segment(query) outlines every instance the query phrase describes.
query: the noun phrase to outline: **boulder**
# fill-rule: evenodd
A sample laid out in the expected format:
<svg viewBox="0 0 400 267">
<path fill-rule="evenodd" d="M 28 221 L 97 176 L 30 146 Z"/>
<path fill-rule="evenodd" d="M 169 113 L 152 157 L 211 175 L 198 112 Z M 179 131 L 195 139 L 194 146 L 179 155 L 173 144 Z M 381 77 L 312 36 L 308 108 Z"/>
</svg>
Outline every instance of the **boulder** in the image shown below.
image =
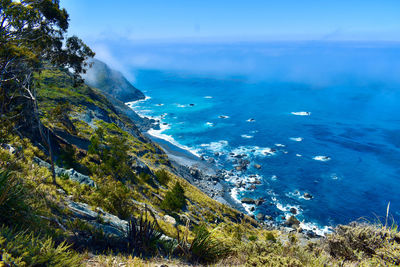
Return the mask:
<svg viewBox="0 0 400 267">
<path fill-rule="evenodd" d="M 242 198 L 241 201 L 242 203 L 247 204 L 255 204 L 255 200 L 254 199 L 245 197 L 246 198 Z"/>
<path fill-rule="evenodd" d="M 163 219 L 165 222 L 170 224 L 174 226 L 176 225 L 176 219 L 171 216 L 168 215 L 164 215 Z"/>
<path fill-rule="evenodd" d="M 66 169 L 55 166 L 54 169 L 57 176 L 64 176 L 69 178 L 70 179 L 82 184 L 86 184 L 92 187 L 96 186 L 95 182 L 88 176 L 80 173 L 71 168 L 72 169 Z M 35 162 L 40 166 L 45 167 L 51 170 L 51 165 L 37 157 L 34 157 L 34 162 Z"/>
<path fill-rule="evenodd" d="M 259 164 L 254 164 L 254 168 L 259 169 L 261 169 L 261 165 Z"/>
<path fill-rule="evenodd" d="M 258 213 L 256 217 L 258 219 L 256 220 L 263 221 L 265 219 L 265 215 L 262 213 Z"/>
<path fill-rule="evenodd" d="M 256 206 L 259 206 L 263 204 L 264 200 L 263 198 L 260 198 L 256 200 L 255 203 Z"/>
<path fill-rule="evenodd" d="M 290 212 L 295 215 L 296 213 L 297 215 L 297 209 L 295 208 L 290 208 Z"/>
<path fill-rule="evenodd" d="M 250 207 L 250 211 L 255 211 L 255 207 Z"/>
<path fill-rule="evenodd" d="M 292 215 L 293 216 L 291 216 L 286 220 L 284 224 L 289 227 L 296 228 L 298 228 L 300 226 L 300 222 L 296 217 Z"/>
<path fill-rule="evenodd" d="M 304 193 L 303 197 L 306 199 L 312 199 L 313 197 L 311 194 L 306 192 L 307 193 Z"/>
</svg>

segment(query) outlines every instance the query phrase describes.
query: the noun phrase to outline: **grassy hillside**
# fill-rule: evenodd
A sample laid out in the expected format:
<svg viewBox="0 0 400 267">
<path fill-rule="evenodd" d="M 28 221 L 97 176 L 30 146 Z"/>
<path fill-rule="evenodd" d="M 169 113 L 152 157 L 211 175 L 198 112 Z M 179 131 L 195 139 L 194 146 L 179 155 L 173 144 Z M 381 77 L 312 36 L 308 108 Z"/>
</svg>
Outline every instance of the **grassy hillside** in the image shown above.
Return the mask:
<svg viewBox="0 0 400 267">
<path fill-rule="evenodd" d="M 52 182 L 48 151 L 39 138 L 25 138 L 23 133 L 14 131 L 12 123 L 1 122 L 0 136 L 0 264 L 12 266 L 119 266 L 124 263 L 129 266 L 205 264 L 251 266 L 386 266 L 400 264 L 400 237 L 395 226 L 359 223 L 336 228 L 337 232 L 323 239 L 309 240 L 295 230 L 266 229 L 251 218 L 212 199 L 177 174 L 164 153 L 158 146 L 143 136 L 132 121 L 122 113 L 99 91 L 84 84 L 76 87 L 70 74 L 63 70 L 49 69 L 35 76 L 41 120 L 50 131 L 55 144 L 56 183 Z"/>
</svg>

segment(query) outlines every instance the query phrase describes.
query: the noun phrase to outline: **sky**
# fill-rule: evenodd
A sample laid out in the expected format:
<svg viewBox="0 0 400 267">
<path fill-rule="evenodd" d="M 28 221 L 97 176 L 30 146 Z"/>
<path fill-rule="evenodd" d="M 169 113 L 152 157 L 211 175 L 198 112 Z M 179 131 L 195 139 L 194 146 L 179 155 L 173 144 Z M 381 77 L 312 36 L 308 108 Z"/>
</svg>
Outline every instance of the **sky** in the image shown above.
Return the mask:
<svg viewBox="0 0 400 267">
<path fill-rule="evenodd" d="M 400 0 L 247 0 L 203 0 L 199 1 L 191 0 L 121 0 L 117 1 L 101 0 L 61 0 L 61 6 L 67 9 L 70 16 L 69 35 L 77 35 L 95 51 L 96 57 L 124 74 L 131 82 L 135 82 L 135 69 L 157 69 L 212 73 L 246 74 L 262 73 L 263 77 L 269 73 L 273 76 L 311 78 L 324 75 L 347 71 L 352 72 L 357 71 L 362 76 L 376 77 L 389 74 L 394 77 L 393 70 L 400 69 L 396 62 L 400 51 Z M 379 48 L 383 42 L 385 47 Z"/>
<path fill-rule="evenodd" d="M 400 41 L 400 0 L 394 0 L 284 0 L 275 1 L 261 0 L 240 1 L 236 0 L 203 0 L 199 1 L 189 0 L 148 0 L 144 1 L 130 0 L 109 1 L 89 0 L 61 0 L 61 5 L 66 8 L 70 15 L 70 34 L 75 34 L 90 42 L 96 39 L 115 39 L 122 38 L 138 42 L 165 41 L 185 41 L 189 40 L 212 41 L 279 40 L 337 40 Z"/>
</svg>

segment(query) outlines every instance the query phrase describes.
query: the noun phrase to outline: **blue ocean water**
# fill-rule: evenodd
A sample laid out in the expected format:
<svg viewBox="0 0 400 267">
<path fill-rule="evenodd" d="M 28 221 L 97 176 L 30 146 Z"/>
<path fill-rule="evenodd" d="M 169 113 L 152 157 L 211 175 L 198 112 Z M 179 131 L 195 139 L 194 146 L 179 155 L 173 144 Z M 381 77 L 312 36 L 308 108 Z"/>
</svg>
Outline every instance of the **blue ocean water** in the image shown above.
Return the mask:
<svg viewBox="0 0 400 267">
<path fill-rule="evenodd" d="M 247 172 L 237 173 L 241 179 L 247 179 L 250 175 L 257 174 L 262 183 L 253 190 L 243 190 L 238 192 L 239 197 L 264 197 L 267 201 L 255 211 L 271 215 L 278 221 L 295 206 L 299 211 L 298 219 L 321 225 L 332 225 L 349 222 L 364 217 L 375 220 L 377 216 L 385 216 L 387 206 L 390 201 L 390 212 L 398 222 L 400 218 L 400 95 L 399 71 L 392 69 L 399 67 L 394 58 L 399 59 L 400 47 L 396 45 L 346 46 L 325 44 L 317 46 L 295 46 L 281 45 L 267 46 L 264 50 L 262 45 L 241 47 L 219 46 L 217 51 L 208 47 L 192 57 L 194 64 L 201 61 L 202 69 L 155 68 L 132 68 L 136 84 L 150 99 L 135 103 L 134 109 L 147 116 L 161 117 L 164 124 L 162 134 L 189 148 L 197 154 L 215 158 L 218 166 L 229 170 L 233 168 L 233 159 L 228 153 L 244 154 L 251 163 Z M 224 58 L 232 61 L 250 62 L 241 73 L 237 68 L 225 72 L 216 70 L 211 66 L 213 57 L 222 53 L 217 62 Z M 314 196 L 310 201 L 302 197 L 306 192 Z M 261 169 L 254 168 L 253 164 L 261 164 Z M 209 55 L 206 65 L 203 58 Z M 210 71 L 205 71 L 208 63 Z M 222 153 L 216 157 L 215 152 Z"/>
</svg>

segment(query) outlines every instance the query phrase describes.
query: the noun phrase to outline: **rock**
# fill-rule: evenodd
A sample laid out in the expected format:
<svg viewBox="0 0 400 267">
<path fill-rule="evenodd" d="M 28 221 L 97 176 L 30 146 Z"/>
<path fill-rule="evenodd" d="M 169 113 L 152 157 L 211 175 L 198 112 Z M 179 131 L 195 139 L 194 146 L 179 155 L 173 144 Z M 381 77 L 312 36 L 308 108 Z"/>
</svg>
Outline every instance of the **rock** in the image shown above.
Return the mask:
<svg viewBox="0 0 400 267">
<path fill-rule="evenodd" d="M 57 176 L 65 176 L 72 180 L 73 180 L 82 184 L 86 184 L 92 187 L 96 186 L 95 182 L 88 176 L 80 173 L 71 168 L 72 169 L 66 169 L 55 166 L 55 172 Z M 35 162 L 40 166 L 45 167 L 51 170 L 51 165 L 37 157 L 34 157 L 34 162 Z"/>
<path fill-rule="evenodd" d="M 215 159 L 211 157 L 207 159 L 207 162 L 211 164 L 215 163 Z"/>
<path fill-rule="evenodd" d="M 241 166 L 237 166 L 234 168 L 238 171 L 242 171 L 243 167 Z"/>
<path fill-rule="evenodd" d="M 256 188 L 256 186 L 255 185 L 251 185 L 248 189 L 249 190 L 255 190 Z"/>
<path fill-rule="evenodd" d="M 254 211 L 255 209 L 255 207 L 250 207 L 250 211 Z"/>
<path fill-rule="evenodd" d="M 191 103 L 190 102 L 189 106 L 195 106 L 195 104 Z"/>
<path fill-rule="evenodd" d="M 260 198 L 256 200 L 255 203 L 256 206 L 259 206 L 263 204 L 264 200 L 263 198 Z"/>
<path fill-rule="evenodd" d="M 290 208 L 290 212 L 293 214 L 297 214 L 297 209 L 295 208 Z"/>
<path fill-rule="evenodd" d="M 171 216 L 168 215 L 164 215 L 163 219 L 165 222 L 170 224 L 174 226 L 176 225 L 176 219 Z"/>
<path fill-rule="evenodd" d="M 66 193 L 64 190 L 59 188 L 60 189 L 56 189 L 57 192 L 63 195 L 67 194 Z"/>
<path fill-rule="evenodd" d="M 254 168 L 259 169 L 261 169 L 261 165 L 259 164 L 254 164 Z"/>
<path fill-rule="evenodd" d="M 313 198 L 313 196 L 309 193 L 304 193 L 303 197 L 306 199 L 308 199 L 308 200 Z"/>
<path fill-rule="evenodd" d="M 246 198 L 242 198 L 241 201 L 242 203 L 249 204 L 255 204 L 255 200 L 254 199 L 245 197 Z"/>
<path fill-rule="evenodd" d="M 286 220 L 284 224 L 287 226 L 294 228 L 298 228 L 300 226 L 300 222 L 296 217 L 292 215 L 293 216 L 291 216 Z"/>
<path fill-rule="evenodd" d="M 1 147 L 9 152 L 9 153 L 14 154 L 16 151 L 16 149 L 12 146 L 9 144 L 1 144 Z"/>
<path fill-rule="evenodd" d="M 272 216 L 265 216 L 265 219 L 271 221 L 269 220 L 273 220 Z"/>
<path fill-rule="evenodd" d="M 148 174 L 152 176 L 153 176 L 153 174 L 149 167 L 142 161 L 138 158 L 136 157 L 132 157 L 130 158 L 131 166 L 135 171 L 138 174 L 143 173 Z"/>
<path fill-rule="evenodd" d="M 220 156 L 220 153 L 218 152 L 214 152 L 214 156 L 216 156 L 216 157 Z"/>
<path fill-rule="evenodd" d="M 262 213 L 258 213 L 256 217 L 258 219 L 256 220 L 263 221 L 265 217 L 266 216 Z"/>
<path fill-rule="evenodd" d="M 94 226 L 103 230 L 105 234 L 109 235 L 113 235 L 121 237 L 125 237 L 126 232 L 128 228 L 128 222 L 120 219 L 116 216 L 103 211 L 101 208 L 97 208 L 94 212 L 88 204 L 71 201 L 67 201 L 67 205 L 73 217 L 75 217 L 86 221 Z M 99 218 L 101 218 L 102 223 L 99 222 Z"/>
</svg>

